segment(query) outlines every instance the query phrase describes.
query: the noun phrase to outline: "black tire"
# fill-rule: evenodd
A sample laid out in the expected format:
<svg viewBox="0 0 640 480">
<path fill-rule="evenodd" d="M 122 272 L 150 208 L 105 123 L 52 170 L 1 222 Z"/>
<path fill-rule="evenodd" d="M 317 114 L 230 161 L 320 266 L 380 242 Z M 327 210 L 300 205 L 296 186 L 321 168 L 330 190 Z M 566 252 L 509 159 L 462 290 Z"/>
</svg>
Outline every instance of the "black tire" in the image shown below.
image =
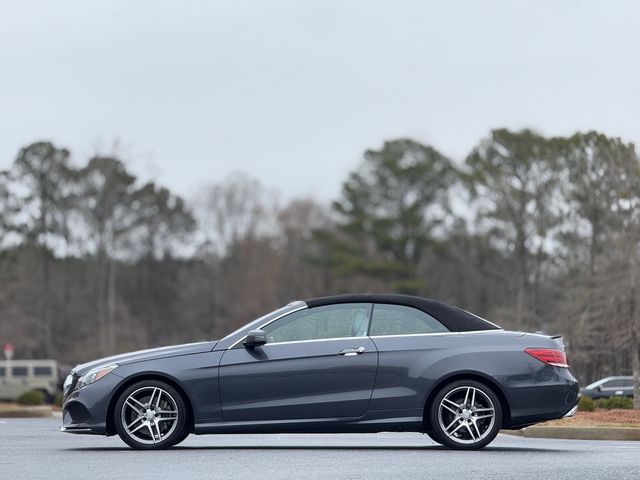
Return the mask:
<svg viewBox="0 0 640 480">
<path fill-rule="evenodd" d="M 155 380 L 142 380 L 126 388 L 118 398 L 114 410 L 114 421 L 118 435 L 126 444 L 135 449 L 144 450 L 155 450 L 168 448 L 184 440 L 189 433 L 188 428 L 188 411 L 186 407 L 185 400 L 179 392 L 169 384 Z M 140 411 L 135 411 L 131 406 L 135 400 L 125 403 L 133 395 L 137 399 L 136 406 L 139 406 Z M 125 423 L 132 424 L 136 418 L 140 418 L 139 423 L 133 425 L 129 432 Z M 144 412 L 153 411 L 153 419 L 148 421 Z M 177 411 L 177 417 L 173 422 L 169 411 Z M 157 401 L 156 407 L 145 402 L 145 397 L 152 402 Z M 156 421 L 157 418 L 167 417 L 168 421 Z M 132 430 L 140 426 L 139 433 Z M 153 395 L 157 395 L 156 399 L 153 399 Z M 144 422 L 151 423 L 147 426 Z M 158 436 L 154 432 L 159 432 Z"/>
<path fill-rule="evenodd" d="M 428 420 L 429 424 L 426 432 L 434 441 L 452 449 L 465 450 L 476 450 L 484 447 L 494 440 L 501 427 L 502 421 L 502 407 L 499 399 L 492 389 L 483 383 L 472 380 L 458 380 L 447 385 L 438 392 L 429 407 Z M 458 413 L 455 414 L 445 406 L 441 407 L 444 399 L 444 404 L 449 406 Z M 477 418 L 493 413 L 493 418 Z M 471 397 L 475 392 L 475 396 L 473 406 L 471 402 Z M 466 408 L 460 408 L 453 407 L 456 403 Z M 447 434 L 444 429 L 450 426 Z M 445 399 L 453 399 L 452 403 Z M 493 408 L 492 413 L 487 408 Z"/>
<path fill-rule="evenodd" d="M 173 445 L 174 446 L 179 444 L 183 442 L 190 434 L 190 433 L 187 428 L 185 431 L 181 437 L 177 439 Z"/>
<path fill-rule="evenodd" d="M 423 434 L 424 433 L 432 440 L 437 443 L 442 444 L 436 437 L 431 430 L 424 430 Z"/>
</svg>

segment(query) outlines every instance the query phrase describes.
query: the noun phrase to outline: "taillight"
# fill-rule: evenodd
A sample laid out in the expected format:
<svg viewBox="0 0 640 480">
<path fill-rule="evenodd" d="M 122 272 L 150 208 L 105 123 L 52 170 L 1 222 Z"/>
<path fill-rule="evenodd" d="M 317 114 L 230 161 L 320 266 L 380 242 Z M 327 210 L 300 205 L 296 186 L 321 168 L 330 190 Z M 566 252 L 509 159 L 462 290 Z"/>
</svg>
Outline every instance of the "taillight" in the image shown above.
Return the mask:
<svg viewBox="0 0 640 480">
<path fill-rule="evenodd" d="M 564 368 L 569 368 L 565 352 L 561 350 L 554 349 L 532 348 L 526 348 L 525 352 L 530 355 L 544 363 L 552 366 Z"/>
</svg>

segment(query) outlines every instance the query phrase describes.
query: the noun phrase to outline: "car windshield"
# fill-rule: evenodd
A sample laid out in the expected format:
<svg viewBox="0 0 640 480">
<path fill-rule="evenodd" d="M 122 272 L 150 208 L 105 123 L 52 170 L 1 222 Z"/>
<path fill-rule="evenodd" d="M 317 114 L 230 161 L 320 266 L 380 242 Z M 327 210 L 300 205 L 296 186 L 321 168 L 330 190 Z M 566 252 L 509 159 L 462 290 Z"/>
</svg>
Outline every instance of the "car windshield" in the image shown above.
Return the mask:
<svg viewBox="0 0 640 480">
<path fill-rule="evenodd" d="M 257 329 L 260 323 L 267 321 L 291 310 L 293 305 L 294 306 L 298 304 L 303 305 L 303 302 L 297 301 L 289 304 L 285 306 L 275 310 L 259 318 L 254 320 L 249 323 L 254 323 L 258 324 Z M 229 334 L 225 336 L 222 340 L 232 337 L 240 332 L 246 328 L 250 324 L 246 324 Z"/>
<path fill-rule="evenodd" d="M 587 389 L 594 389 L 603 384 L 605 380 L 599 380 L 590 384 L 585 387 Z"/>
</svg>

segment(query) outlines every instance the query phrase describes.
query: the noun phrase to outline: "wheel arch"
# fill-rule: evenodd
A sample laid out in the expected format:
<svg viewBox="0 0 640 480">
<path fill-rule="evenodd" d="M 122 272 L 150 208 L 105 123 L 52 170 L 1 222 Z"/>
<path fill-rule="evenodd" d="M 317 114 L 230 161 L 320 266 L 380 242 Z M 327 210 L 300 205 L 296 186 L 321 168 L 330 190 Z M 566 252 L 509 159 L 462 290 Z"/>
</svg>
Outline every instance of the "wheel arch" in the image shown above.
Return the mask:
<svg viewBox="0 0 640 480">
<path fill-rule="evenodd" d="M 511 408 L 506 395 L 501 385 L 494 379 L 480 372 L 474 371 L 461 371 L 459 372 L 454 372 L 438 380 L 433 386 L 429 392 L 423 406 L 423 427 L 428 431 L 430 428 L 428 420 L 429 416 L 429 408 L 438 392 L 446 385 L 455 381 L 462 380 L 473 380 L 483 384 L 491 389 L 496 395 L 500 402 L 502 410 L 502 427 L 508 427 L 511 422 Z"/>
<path fill-rule="evenodd" d="M 186 390 L 177 380 L 172 377 L 160 372 L 142 372 L 126 378 L 116 389 L 112 395 L 107 409 L 106 420 L 106 433 L 108 436 L 117 434 L 115 423 L 114 414 L 115 406 L 121 394 L 131 385 L 140 381 L 147 380 L 154 380 L 164 382 L 177 390 L 184 400 L 187 411 L 187 423 L 190 433 L 193 433 L 195 428 L 195 419 L 192 401 Z"/>
</svg>

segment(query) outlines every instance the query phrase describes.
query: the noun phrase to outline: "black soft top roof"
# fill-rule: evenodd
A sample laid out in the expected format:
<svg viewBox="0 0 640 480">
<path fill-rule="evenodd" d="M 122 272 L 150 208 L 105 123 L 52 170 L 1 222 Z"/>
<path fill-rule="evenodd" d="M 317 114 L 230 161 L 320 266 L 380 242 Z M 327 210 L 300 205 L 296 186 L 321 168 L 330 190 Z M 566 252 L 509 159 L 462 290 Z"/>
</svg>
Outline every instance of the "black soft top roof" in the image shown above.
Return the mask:
<svg viewBox="0 0 640 480">
<path fill-rule="evenodd" d="M 482 319 L 459 308 L 451 306 L 436 300 L 413 296 L 396 294 L 344 294 L 304 300 L 309 308 L 325 305 L 348 303 L 377 303 L 402 305 L 415 308 L 428 314 L 436 319 L 452 332 L 457 332 L 500 329 L 500 327 Z"/>
</svg>

